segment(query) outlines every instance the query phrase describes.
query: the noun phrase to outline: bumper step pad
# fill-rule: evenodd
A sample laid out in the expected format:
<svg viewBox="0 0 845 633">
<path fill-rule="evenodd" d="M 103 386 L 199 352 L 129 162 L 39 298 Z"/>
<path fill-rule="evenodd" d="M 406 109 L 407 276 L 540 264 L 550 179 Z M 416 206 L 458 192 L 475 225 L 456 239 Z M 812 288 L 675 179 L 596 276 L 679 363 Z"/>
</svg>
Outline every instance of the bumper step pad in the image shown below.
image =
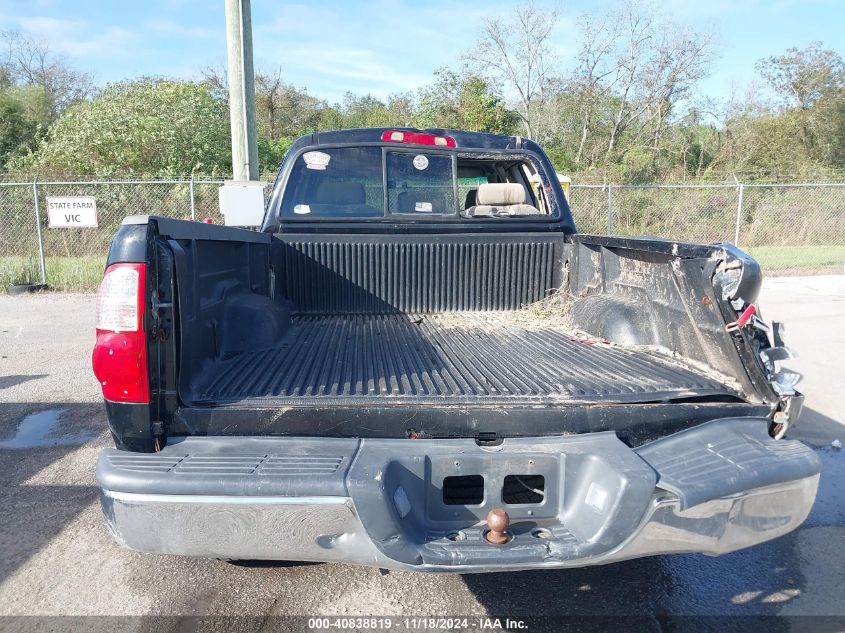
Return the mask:
<svg viewBox="0 0 845 633">
<path fill-rule="evenodd" d="M 651 465 L 659 475 L 657 486 L 676 495 L 683 510 L 714 499 L 728 496 L 747 490 L 809 477 L 819 472 L 819 462 L 812 450 L 798 440 L 775 440 L 769 436 L 767 426 L 758 419 L 748 418 L 726 418 L 675 434 L 637 449 L 638 455 Z"/>
</svg>

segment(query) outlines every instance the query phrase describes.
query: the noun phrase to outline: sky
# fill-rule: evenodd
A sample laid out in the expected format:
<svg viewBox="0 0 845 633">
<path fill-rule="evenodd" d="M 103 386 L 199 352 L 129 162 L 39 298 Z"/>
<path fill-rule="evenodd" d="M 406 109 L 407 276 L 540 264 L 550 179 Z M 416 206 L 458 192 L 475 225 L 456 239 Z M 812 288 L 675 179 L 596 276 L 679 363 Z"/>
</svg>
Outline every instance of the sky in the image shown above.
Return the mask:
<svg viewBox="0 0 845 633">
<path fill-rule="evenodd" d="M 477 39 L 485 16 L 513 12 L 516 2 L 495 0 L 378 0 L 363 2 L 334 0 L 251 0 L 255 67 L 268 73 L 280 69 L 284 80 L 331 102 L 341 101 L 347 91 L 384 98 L 392 93 L 413 90 L 431 81 L 437 67 L 460 67 L 460 55 Z M 77 68 L 91 73 L 98 84 L 146 75 L 198 78 L 207 66 L 226 67 L 224 0 L 0 0 L 0 29 L 12 28 L 33 33 L 47 42 Z M 755 80 L 754 63 L 759 59 L 819 40 L 845 57 L 845 0 L 662 0 L 666 11 L 679 23 L 715 33 L 719 56 L 711 66 L 711 76 L 700 85 L 704 96 L 719 100 L 747 91 Z M 585 12 L 600 13 L 612 6 L 610 0 L 560 0 L 562 19 L 554 34 L 555 47 L 564 68 L 576 50 L 577 16 Z"/>
</svg>

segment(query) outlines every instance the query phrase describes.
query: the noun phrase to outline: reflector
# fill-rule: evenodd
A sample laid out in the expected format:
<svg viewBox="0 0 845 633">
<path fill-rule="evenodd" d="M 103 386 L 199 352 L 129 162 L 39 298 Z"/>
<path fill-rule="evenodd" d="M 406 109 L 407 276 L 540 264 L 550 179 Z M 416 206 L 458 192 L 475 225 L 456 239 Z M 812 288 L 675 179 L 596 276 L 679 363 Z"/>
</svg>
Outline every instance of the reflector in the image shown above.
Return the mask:
<svg viewBox="0 0 845 633">
<path fill-rule="evenodd" d="M 96 325 L 97 329 L 116 332 L 127 331 L 137 331 L 140 325 L 138 317 L 139 295 L 139 281 L 144 264 L 115 264 L 108 268 L 98 289 L 96 300 Z"/>
</svg>

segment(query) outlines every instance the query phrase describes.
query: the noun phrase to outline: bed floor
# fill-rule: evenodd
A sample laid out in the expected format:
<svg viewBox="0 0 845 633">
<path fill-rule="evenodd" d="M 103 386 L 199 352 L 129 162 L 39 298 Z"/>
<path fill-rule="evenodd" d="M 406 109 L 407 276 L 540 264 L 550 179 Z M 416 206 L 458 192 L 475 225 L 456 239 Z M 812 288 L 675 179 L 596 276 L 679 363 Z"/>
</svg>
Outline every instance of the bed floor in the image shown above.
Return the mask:
<svg viewBox="0 0 845 633">
<path fill-rule="evenodd" d="M 472 313 L 435 315 L 297 315 L 280 345 L 272 349 L 243 353 L 217 361 L 200 376 L 196 387 L 197 403 L 222 403 L 254 400 L 303 404 L 371 403 L 379 406 L 391 403 L 443 404 L 554 403 L 594 401 L 615 402 L 652 402 L 683 398 L 736 395 L 727 386 L 656 351 L 626 348 L 576 337 L 553 323 L 499 313 Z"/>
</svg>

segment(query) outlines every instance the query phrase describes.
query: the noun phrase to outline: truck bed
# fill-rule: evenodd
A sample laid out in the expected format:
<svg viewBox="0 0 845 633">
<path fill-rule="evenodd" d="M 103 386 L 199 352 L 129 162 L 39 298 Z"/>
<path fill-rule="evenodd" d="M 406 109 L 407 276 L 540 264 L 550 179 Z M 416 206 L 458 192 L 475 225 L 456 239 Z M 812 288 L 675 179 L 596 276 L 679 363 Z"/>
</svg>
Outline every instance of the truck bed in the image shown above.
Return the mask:
<svg viewBox="0 0 845 633">
<path fill-rule="evenodd" d="M 293 315 L 290 328 L 279 344 L 270 349 L 238 353 L 213 361 L 197 378 L 194 404 L 220 404 L 249 401 L 274 405 L 398 404 L 411 400 L 418 405 L 471 404 L 494 406 L 506 403 L 535 404 L 563 404 L 569 402 L 654 402 L 723 396 L 728 402 L 737 396 L 730 387 L 655 350 L 614 345 L 573 335 L 551 319 L 533 318 L 526 313 L 475 313 L 456 314 Z"/>
</svg>

